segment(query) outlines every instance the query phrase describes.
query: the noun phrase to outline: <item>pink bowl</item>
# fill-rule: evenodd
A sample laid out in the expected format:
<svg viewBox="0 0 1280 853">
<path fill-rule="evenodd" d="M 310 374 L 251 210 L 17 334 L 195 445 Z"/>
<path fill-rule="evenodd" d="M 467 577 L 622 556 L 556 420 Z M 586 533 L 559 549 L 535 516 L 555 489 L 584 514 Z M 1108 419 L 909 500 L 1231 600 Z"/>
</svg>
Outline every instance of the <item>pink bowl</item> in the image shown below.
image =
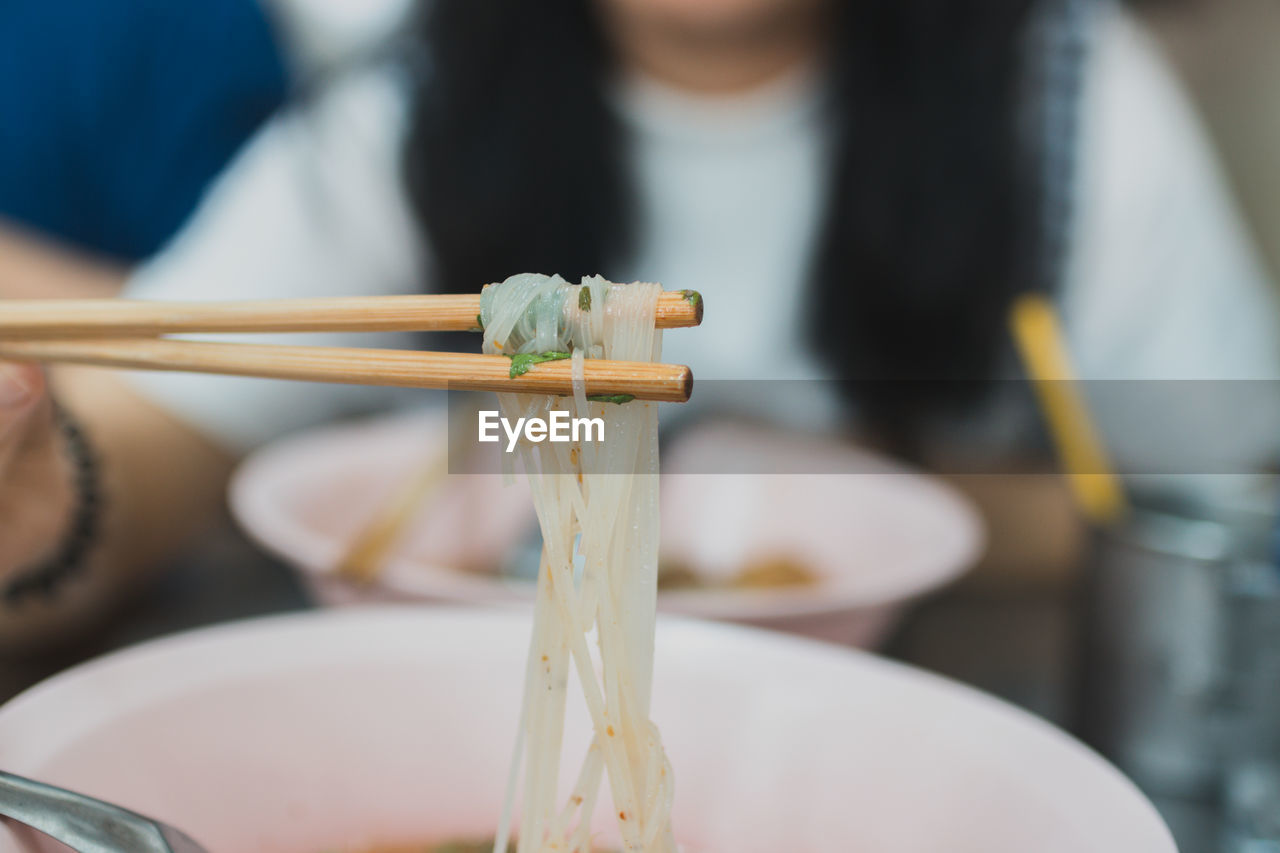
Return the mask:
<svg viewBox="0 0 1280 853">
<path fill-rule="evenodd" d="M 754 555 L 793 557 L 819 576 L 816 585 L 793 589 L 671 591 L 659 596 L 663 611 L 789 631 L 841 643 L 870 646 L 881 637 L 905 603 L 954 579 L 975 562 L 983 543 L 982 525 L 970 505 L 946 485 L 876 456 L 833 442 L 807 440 L 754 428 L 716 424 L 692 433 L 665 456 L 662 492 L 663 555 L 708 577 L 734 573 Z M 320 600 L 332 604 L 378 601 L 509 602 L 530 600 L 531 585 L 491 571 L 515 548 L 534 522 L 525 486 L 506 487 L 498 474 L 453 475 L 423 512 L 405 544 L 372 590 L 358 589 L 337 578 L 332 571 L 347 544 L 406 473 L 446 445 L 446 420 L 441 414 L 415 414 L 320 430 L 283 441 L 253 456 L 240 468 L 231 490 L 231 507 L 241 525 L 264 547 L 302 569 Z M 749 459 L 751 473 L 715 473 L 739 469 Z"/>
<path fill-rule="evenodd" d="M 529 624 L 524 616 L 504 610 L 383 607 L 280 617 L 208 629 L 144 645 L 73 669 L 34 688 L 0 709 L 0 767 L 100 796 L 181 826 L 217 853 L 312 853 L 372 843 L 489 835 L 497 820 L 515 727 Z M 830 851 L 947 853 L 1173 853 L 1176 848 L 1155 810 L 1126 779 L 1092 752 L 1042 721 L 963 686 L 854 651 L 735 627 L 666 620 L 659 627 L 654 709 L 677 774 L 675 829 L 685 849 L 707 853 L 826 853 Z M 579 755 L 589 728 L 585 713 L 571 700 L 567 744 Z M 10 831 L 0 827 L 0 853 L 24 850 Z M 600 809 L 601 842 L 608 840 L 611 815 Z"/>
</svg>

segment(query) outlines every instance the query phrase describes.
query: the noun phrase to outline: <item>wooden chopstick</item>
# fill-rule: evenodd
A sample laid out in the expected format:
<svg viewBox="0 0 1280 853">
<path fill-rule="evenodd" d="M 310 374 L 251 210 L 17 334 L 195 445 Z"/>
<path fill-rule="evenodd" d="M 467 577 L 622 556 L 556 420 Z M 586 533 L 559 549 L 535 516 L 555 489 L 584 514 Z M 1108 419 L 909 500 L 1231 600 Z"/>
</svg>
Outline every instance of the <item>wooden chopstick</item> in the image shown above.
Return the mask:
<svg viewBox="0 0 1280 853">
<path fill-rule="evenodd" d="M 89 300 L 6 300 L 0 303 L 0 340 L 81 337 L 104 338 L 147 337 L 183 333 L 238 333 L 348 331 L 472 331 L 479 330 L 480 294 L 459 295 L 418 295 L 301 299 L 213 303 L 177 303 L 111 299 Z M 657 305 L 656 326 L 660 328 L 692 327 L 701 324 L 703 312 L 702 296 L 692 291 L 662 292 Z"/>
<path fill-rule="evenodd" d="M 74 339 L 66 340 L 0 340 L 0 359 L 64 363 L 134 369 L 207 373 L 321 382 L 401 387 L 568 395 L 572 393 L 571 363 L 568 359 L 532 365 L 525 374 L 511 378 L 511 360 L 504 356 L 422 351 L 219 343 L 164 339 Z M 685 402 L 691 395 L 693 378 L 689 367 L 660 363 L 587 360 L 584 366 L 585 391 L 588 396 L 629 395 L 641 400 Z"/>
</svg>

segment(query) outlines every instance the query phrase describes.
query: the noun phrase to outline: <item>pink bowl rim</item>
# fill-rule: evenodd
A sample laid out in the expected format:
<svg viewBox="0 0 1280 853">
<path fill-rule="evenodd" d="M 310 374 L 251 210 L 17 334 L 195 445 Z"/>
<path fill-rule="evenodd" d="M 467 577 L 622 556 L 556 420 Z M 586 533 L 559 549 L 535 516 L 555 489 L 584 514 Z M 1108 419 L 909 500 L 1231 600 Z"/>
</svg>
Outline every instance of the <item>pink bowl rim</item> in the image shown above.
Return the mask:
<svg viewBox="0 0 1280 853">
<path fill-rule="evenodd" d="M 919 486 L 932 492 L 956 517 L 957 542 L 953 557 L 922 577 L 920 572 L 866 591 L 826 584 L 790 590 L 672 591 L 658 595 L 663 611 L 705 618 L 771 621 L 819 617 L 909 603 L 943 587 L 965 574 L 981 555 L 986 543 L 986 528 L 975 506 L 949 484 L 900 462 L 856 449 L 856 453 L 874 460 L 880 471 L 912 478 Z M 432 410 L 411 411 L 319 427 L 278 441 L 251 454 L 235 471 L 228 490 L 229 506 L 238 524 L 260 547 L 314 579 L 340 582 L 333 568 L 317 552 L 315 535 L 264 488 L 281 471 L 312 455 L 315 448 L 352 440 L 373 430 L 395 431 L 430 418 L 439 421 L 442 413 Z M 532 583 L 476 573 L 393 555 L 373 590 L 411 596 L 417 600 L 499 604 L 532 600 Z"/>
<path fill-rule="evenodd" d="M 185 655 L 215 655 L 223 649 L 246 648 L 261 650 L 264 643 L 283 643 L 296 658 L 298 649 L 329 659 L 331 651 L 312 641 L 312 636 L 347 631 L 370 637 L 380 631 L 410 630 L 425 619 L 452 620 L 461 625 L 513 625 L 527 629 L 529 614 L 508 608 L 485 608 L 411 604 L 395 604 L 318 610 L 257 617 L 199 628 L 143 642 L 76 665 L 35 685 L 0 706 L 0 736 L 5 736 L 7 763 L 20 769 L 56 749 L 66 738 L 41 739 L 27 734 L 61 724 L 78 732 L 102 715 L 95 703 L 75 701 L 76 696 L 104 679 L 112 683 L 117 697 L 126 692 L 133 708 L 144 706 L 150 700 L 179 693 L 187 686 L 207 681 L 210 672 L 196 667 L 168 667 L 181 673 L 180 679 L 138 678 L 146 672 Z M 849 678 L 856 672 L 913 683 L 951 701 L 970 704 L 976 713 L 991 715 L 1002 725 L 1020 728 L 1027 737 L 1048 739 L 1099 774 L 1131 802 L 1136 822 L 1141 811 L 1172 853 L 1178 853 L 1172 834 L 1160 814 L 1135 784 L 1094 750 L 1052 724 L 1001 699 L 954 680 L 866 652 L 751 627 L 664 615 L 659 617 L 659 634 L 703 635 L 704 641 L 738 644 L 748 653 L 751 646 L 810 660 Z M 238 673 L 278 667 L 278 654 L 223 654 L 221 660 L 234 660 Z M 111 677 L 131 669 L 127 690 Z M 359 648 L 345 652 L 359 656 Z"/>
</svg>

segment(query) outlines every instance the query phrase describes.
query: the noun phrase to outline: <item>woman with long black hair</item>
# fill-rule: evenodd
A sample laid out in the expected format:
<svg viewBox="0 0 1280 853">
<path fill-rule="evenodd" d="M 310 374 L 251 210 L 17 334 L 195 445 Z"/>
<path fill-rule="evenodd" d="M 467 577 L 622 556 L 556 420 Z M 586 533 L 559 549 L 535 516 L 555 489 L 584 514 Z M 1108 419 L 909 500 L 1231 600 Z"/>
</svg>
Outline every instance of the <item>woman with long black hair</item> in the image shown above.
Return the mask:
<svg viewBox="0 0 1280 853">
<path fill-rule="evenodd" d="M 259 134 L 172 246 L 130 278 L 130 296 L 180 299 L 472 290 L 522 270 L 661 281 L 668 289 L 698 288 L 712 307 L 702 330 L 668 337 L 667 359 L 693 364 L 704 378 L 841 380 L 826 385 L 870 430 L 920 452 L 947 423 L 990 434 L 993 380 L 1013 373 L 1004 327 L 1010 301 L 1023 290 L 1045 290 L 1059 302 L 1082 374 L 1097 378 L 1272 378 L 1280 372 L 1272 295 L 1189 110 L 1142 33 L 1112 6 L 1076 0 L 470 0 L 433 0 L 418 7 L 403 37 L 384 59 L 337 79 Z M 173 537 L 216 493 L 226 458 L 278 433 L 368 403 L 366 392 L 208 377 L 148 376 L 120 384 L 69 382 L 61 400 L 109 464 L 104 531 L 135 530 L 159 498 L 174 510 Z M 28 369 L 0 377 L 0 408 L 24 448 L 0 492 L 18 481 L 50 532 L 74 505 L 41 377 Z M 123 566 L 133 571 L 160 550 L 106 534 L 67 586 L 26 605 L 34 621 L 55 621 Z M 52 533 L 9 547 L 0 535 L 0 576 L 30 579 Z M 167 440 L 173 463 L 143 479 L 133 471 L 142 434 Z M 804 412 L 808 426 L 836 425 Z"/>
</svg>

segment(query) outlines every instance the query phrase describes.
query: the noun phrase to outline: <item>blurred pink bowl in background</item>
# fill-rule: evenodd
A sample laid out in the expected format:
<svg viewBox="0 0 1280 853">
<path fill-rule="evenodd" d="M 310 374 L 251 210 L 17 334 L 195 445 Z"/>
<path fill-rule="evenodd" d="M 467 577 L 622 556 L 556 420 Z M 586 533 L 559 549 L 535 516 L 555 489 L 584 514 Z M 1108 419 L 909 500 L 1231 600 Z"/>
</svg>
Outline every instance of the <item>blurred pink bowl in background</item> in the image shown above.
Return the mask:
<svg viewBox="0 0 1280 853">
<path fill-rule="evenodd" d="M 388 607 L 321 612 L 220 626 L 139 646 L 63 673 L 0 708 L 0 767 L 107 799 L 180 826 L 216 853 L 316 853 L 368 844 L 492 836 L 499 814 L 516 724 L 530 626 L 524 614 L 490 609 Z M 653 716 L 660 726 L 677 776 L 674 828 L 686 850 L 710 853 L 1175 853 L 1175 845 L 1156 812 L 1128 781 L 1092 752 L 1042 721 L 966 687 L 851 650 L 730 626 L 665 619 L 659 623 Z M 566 742 L 573 764 L 588 740 L 589 722 L 580 702 L 571 698 Z M 0 826 L 0 853 L 24 851 L 12 830 Z M 611 841 L 612 814 L 598 808 L 599 842 Z"/>
<path fill-rule="evenodd" d="M 714 425 L 691 431 L 664 455 L 662 493 L 662 555 L 709 579 L 732 574 L 752 558 L 786 556 L 809 568 L 819 579 L 811 586 L 760 590 L 702 589 L 665 591 L 659 596 L 662 611 L 783 630 L 840 643 L 871 647 L 886 633 L 904 604 L 955 579 L 977 560 L 983 544 L 982 524 L 968 502 L 939 481 L 850 446 L 739 426 Z M 333 570 L 349 543 L 401 480 L 446 447 L 446 417 L 440 412 L 397 416 L 314 431 L 284 440 L 254 455 L 240 468 L 231 489 L 231 506 L 238 521 L 262 546 L 303 571 L 318 600 L 331 604 L 384 601 L 492 603 L 530 601 L 531 584 L 494 571 L 525 541 L 534 522 L 530 499 L 522 482 L 506 487 L 498 474 L 451 474 L 428 504 L 376 585 L 362 590 L 338 578 Z M 741 469 L 746 458 L 752 473 L 707 473 Z"/>
</svg>

